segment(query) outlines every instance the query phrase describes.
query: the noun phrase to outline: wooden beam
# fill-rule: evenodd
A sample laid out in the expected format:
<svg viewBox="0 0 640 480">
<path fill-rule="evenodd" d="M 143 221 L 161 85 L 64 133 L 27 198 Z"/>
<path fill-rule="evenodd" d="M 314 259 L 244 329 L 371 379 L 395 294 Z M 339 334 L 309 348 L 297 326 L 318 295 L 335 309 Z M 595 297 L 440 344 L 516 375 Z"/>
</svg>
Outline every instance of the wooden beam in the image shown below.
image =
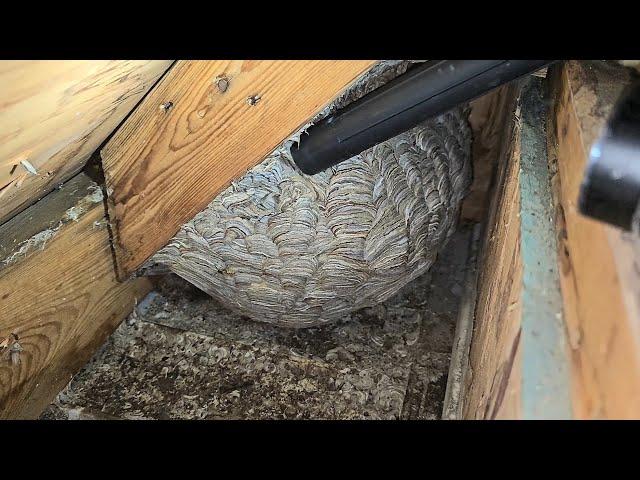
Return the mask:
<svg viewBox="0 0 640 480">
<path fill-rule="evenodd" d="M 131 310 L 136 300 L 141 298 L 151 289 L 147 279 L 136 279 L 122 284 L 116 281 L 101 189 L 83 174 L 79 174 L 64 185 L 4 224 L 0 228 L 0 418 L 36 418 Z"/>
<path fill-rule="evenodd" d="M 522 88 L 515 109 L 510 108 L 511 122 L 503 138 L 502 154 L 498 166 L 498 176 L 492 200 L 480 266 L 475 322 L 469 359 L 471 376 L 467 374 L 463 410 L 465 418 L 497 419 L 502 418 L 570 418 L 572 414 L 570 400 L 568 364 L 562 319 L 562 305 L 559 289 L 559 278 L 554 256 L 556 249 L 552 218 L 552 199 L 546 149 L 542 79 L 531 77 L 521 81 Z"/>
<path fill-rule="evenodd" d="M 174 236 L 180 226 L 200 211 L 223 189 L 270 153 L 280 142 L 298 129 L 362 73 L 376 62 L 370 61 L 179 61 L 166 75 L 113 137 L 102 151 L 117 267 L 120 278 L 125 278 Z"/>
<path fill-rule="evenodd" d="M 0 65 L 0 224 L 45 195 L 79 171 L 89 157 L 117 126 L 170 65 L 172 61 L 2 61 Z"/>
<path fill-rule="evenodd" d="M 505 106 L 508 123 L 501 138 L 500 154 L 497 166 L 497 175 L 489 210 L 486 229 L 480 256 L 477 301 L 469 360 L 471 376 L 467 374 L 463 406 L 464 418 L 488 419 L 520 417 L 521 350 L 520 346 L 521 306 L 519 299 L 521 291 L 522 265 L 520 250 L 520 232 L 519 223 L 520 195 L 518 177 L 520 150 L 519 124 L 515 114 L 518 89 L 512 84 L 509 88 Z"/>
<path fill-rule="evenodd" d="M 557 202 L 556 215 L 559 260 L 566 326 L 569 338 L 572 366 L 573 407 L 577 418 L 640 418 L 640 242 L 632 235 L 581 215 L 577 209 L 577 198 L 589 150 L 599 134 L 617 98 L 631 79 L 631 71 L 612 62 L 592 61 L 585 62 L 571 61 L 550 69 L 553 106 L 549 120 L 549 151 L 557 170 L 553 180 Z"/>
<path fill-rule="evenodd" d="M 478 222 L 484 221 L 488 210 L 491 188 L 494 181 L 495 171 L 501 151 L 502 141 L 512 119 L 513 111 L 508 108 L 508 102 L 513 100 L 513 91 L 509 85 L 504 85 L 472 101 L 470 105 L 471 110 L 469 119 L 473 132 L 472 157 L 473 171 L 473 181 L 468 194 L 463 201 L 461 209 L 461 218 Z"/>
</svg>

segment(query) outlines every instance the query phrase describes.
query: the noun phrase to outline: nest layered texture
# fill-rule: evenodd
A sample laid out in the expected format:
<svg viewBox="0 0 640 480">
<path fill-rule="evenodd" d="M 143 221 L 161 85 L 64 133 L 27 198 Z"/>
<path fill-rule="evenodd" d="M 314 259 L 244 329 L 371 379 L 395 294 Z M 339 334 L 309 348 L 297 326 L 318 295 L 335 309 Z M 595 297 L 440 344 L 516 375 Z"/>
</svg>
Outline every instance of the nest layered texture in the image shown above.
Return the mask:
<svg viewBox="0 0 640 480">
<path fill-rule="evenodd" d="M 288 149 L 295 148 L 295 136 L 224 191 L 191 221 L 183 226 L 170 243 L 153 257 L 152 262 L 166 267 L 231 308 L 253 319 L 290 327 L 310 327 L 337 320 L 355 310 L 382 302 L 429 268 L 455 228 L 460 204 L 471 180 L 470 151 L 471 137 L 467 108 L 457 108 L 376 146 L 319 174 L 308 176 L 299 171 L 291 159 Z M 390 61 L 379 64 L 319 115 L 316 121 L 382 85 L 407 69 L 409 62 Z"/>
</svg>

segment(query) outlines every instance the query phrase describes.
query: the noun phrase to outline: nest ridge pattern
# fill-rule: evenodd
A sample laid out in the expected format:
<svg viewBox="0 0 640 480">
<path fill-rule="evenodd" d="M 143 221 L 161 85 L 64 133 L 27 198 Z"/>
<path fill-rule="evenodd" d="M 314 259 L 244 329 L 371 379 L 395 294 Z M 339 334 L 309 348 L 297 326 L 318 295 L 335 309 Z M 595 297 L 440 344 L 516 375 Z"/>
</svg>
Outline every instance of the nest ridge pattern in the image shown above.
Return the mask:
<svg viewBox="0 0 640 480">
<path fill-rule="evenodd" d="M 310 177 L 301 173 L 294 164 L 287 149 L 278 150 L 221 193 L 207 208 L 182 227 L 170 243 L 152 258 L 220 301 L 224 305 L 253 319 L 290 327 L 311 327 L 340 319 L 350 312 L 382 302 L 430 267 L 456 226 L 459 207 L 471 181 L 470 149 L 471 139 L 467 108 L 457 108 L 413 128 L 325 171 Z M 334 103 L 350 103 L 406 69 L 407 61 L 390 67 L 367 82 L 358 84 Z"/>
</svg>

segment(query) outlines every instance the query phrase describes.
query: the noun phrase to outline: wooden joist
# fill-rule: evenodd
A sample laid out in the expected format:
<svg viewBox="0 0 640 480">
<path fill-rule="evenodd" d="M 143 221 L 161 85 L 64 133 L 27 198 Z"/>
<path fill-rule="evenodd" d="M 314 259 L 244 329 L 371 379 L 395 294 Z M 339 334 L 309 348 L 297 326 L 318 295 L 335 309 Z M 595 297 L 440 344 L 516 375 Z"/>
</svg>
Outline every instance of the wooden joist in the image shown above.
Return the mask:
<svg viewBox="0 0 640 480">
<path fill-rule="evenodd" d="M 510 124 L 512 112 L 509 108 L 508 102 L 513 99 L 513 91 L 509 85 L 504 85 L 470 102 L 470 112 L 469 119 L 473 132 L 472 156 L 473 172 L 473 181 L 468 194 L 463 201 L 460 216 L 464 219 L 480 222 L 486 217 L 495 167 L 501 152 L 502 142 L 505 136 L 505 130 Z"/>
<path fill-rule="evenodd" d="M 465 375 L 463 417 L 468 418 L 493 419 L 506 418 L 571 418 L 569 381 L 565 341 L 562 322 L 562 306 L 555 255 L 556 248 L 552 222 L 550 176 L 547 161 L 542 92 L 542 79 L 532 77 L 510 86 L 512 100 L 506 103 L 510 120 L 503 136 L 503 142 L 479 266 L 477 302 L 468 369 Z"/>
<path fill-rule="evenodd" d="M 136 299 L 141 299 L 151 288 L 147 279 L 137 279 L 122 283 L 116 281 L 101 188 L 81 173 L 47 196 L 0 226 L 0 418 L 35 418 L 83 365 L 133 307 Z"/>
<path fill-rule="evenodd" d="M 553 180 L 556 199 L 556 218 L 561 283 L 564 306 L 564 315 L 570 347 L 573 408 L 577 418 L 640 418 L 640 242 L 633 235 L 581 215 L 577 209 L 578 193 L 589 151 L 600 132 L 619 95 L 631 80 L 632 71 L 612 62 L 592 61 L 583 62 L 571 61 L 550 69 L 549 76 L 552 88 L 551 101 L 549 150 L 552 162 L 558 168 Z"/>
<path fill-rule="evenodd" d="M 479 264 L 477 303 L 469 359 L 469 366 L 465 379 L 463 402 L 463 417 L 488 419 L 516 417 L 520 415 L 520 376 L 521 352 L 519 347 L 521 307 L 519 300 L 522 272 L 520 249 L 518 164 L 520 156 L 519 129 L 515 113 L 517 89 L 511 84 L 506 108 L 509 121 L 506 125 L 502 137 L 502 145 L 482 249 L 480 253 Z"/>
<path fill-rule="evenodd" d="M 78 172 L 92 153 L 99 147 L 170 65 L 172 61 L 1 61 L 0 66 L 0 224 L 48 193 Z"/>
<path fill-rule="evenodd" d="M 171 239 L 182 225 L 200 211 L 223 189 L 270 153 L 277 145 L 300 127 L 375 62 L 371 61 L 178 61 L 107 144 L 102 153 L 108 196 L 108 205 L 119 277 L 126 278 L 154 253 Z"/>
</svg>

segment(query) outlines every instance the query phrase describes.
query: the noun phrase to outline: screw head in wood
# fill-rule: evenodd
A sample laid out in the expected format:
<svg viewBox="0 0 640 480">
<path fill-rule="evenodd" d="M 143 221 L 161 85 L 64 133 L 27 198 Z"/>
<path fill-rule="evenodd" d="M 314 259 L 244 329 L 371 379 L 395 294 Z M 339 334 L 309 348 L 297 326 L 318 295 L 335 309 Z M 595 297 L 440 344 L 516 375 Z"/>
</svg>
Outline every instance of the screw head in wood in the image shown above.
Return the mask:
<svg viewBox="0 0 640 480">
<path fill-rule="evenodd" d="M 246 103 L 251 106 L 254 106 L 260 101 L 261 97 L 260 95 L 252 95 L 247 98 Z"/>
</svg>

